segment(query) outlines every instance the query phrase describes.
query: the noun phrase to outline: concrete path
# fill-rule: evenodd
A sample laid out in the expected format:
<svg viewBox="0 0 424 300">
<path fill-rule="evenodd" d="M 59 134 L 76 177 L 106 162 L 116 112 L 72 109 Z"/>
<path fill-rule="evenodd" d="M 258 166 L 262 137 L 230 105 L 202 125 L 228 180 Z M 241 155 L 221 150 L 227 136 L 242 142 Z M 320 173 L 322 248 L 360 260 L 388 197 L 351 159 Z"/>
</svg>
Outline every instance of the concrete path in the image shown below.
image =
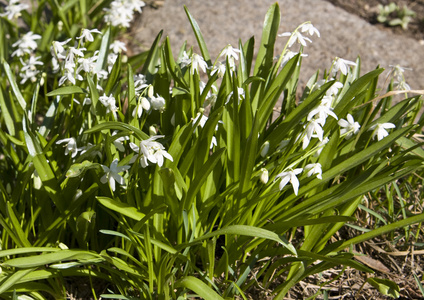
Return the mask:
<svg viewBox="0 0 424 300">
<path fill-rule="evenodd" d="M 310 55 L 303 60 L 301 83 L 306 81 L 318 69 L 324 70 L 329 68 L 335 56 L 354 61 L 359 54 L 362 60 L 362 73 L 372 70 L 378 65 L 387 68 L 391 65 L 399 65 L 414 69 L 405 73 L 406 79 L 412 89 L 424 89 L 424 41 L 419 41 L 393 34 L 387 30 L 381 30 L 362 19 L 339 8 L 324 0 L 278 0 L 282 16 L 280 28 L 280 33 L 292 30 L 305 21 L 310 21 L 321 32 L 321 38 L 312 37 L 313 43 L 308 45 L 303 52 Z M 165 0 L 163 6 L 159 9 L 145 8 L 141 17 L 134 25 L 133 34 L 134 42 L 143 48 L 148 47 L 158 32 L 163 28 L 165 36 L 170 36 L 173 52 L 177 53 L 184 40 L 198 52 L 197 43 L 183 8 L 184 3 L 200 26 L 212 58 L 215 59 L 220 50 L 228 44 L 237 45 L 239 37 L 244 42 L 252 36 L 256 37 L 256 46 L 260 40 L 264 17 L 268 9 L 275 1 L 267 0 L 228 0 L 224 1 L 210 0 Z M 276 47 L 276 56 L 280 53 L 288 38 L 280 37 Z"/>
</svg>

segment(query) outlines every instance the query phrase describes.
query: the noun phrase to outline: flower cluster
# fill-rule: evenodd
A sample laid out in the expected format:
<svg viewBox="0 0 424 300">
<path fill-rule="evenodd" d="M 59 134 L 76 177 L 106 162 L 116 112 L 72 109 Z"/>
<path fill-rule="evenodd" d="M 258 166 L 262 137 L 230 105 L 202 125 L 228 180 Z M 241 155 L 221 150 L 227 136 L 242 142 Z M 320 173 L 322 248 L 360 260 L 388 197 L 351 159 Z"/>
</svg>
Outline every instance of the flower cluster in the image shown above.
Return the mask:
<svg viewBox="0 0 424 300">
<path fill-rule="evenodd" d="M 16 19 L 21 16 L 21 11 L 25 10 L 29 8 L 29 5 L 24 3 L 20 3 L 19 4 L 20 0 L 10 0 L 8 5 L 5 7 L 5 11 L 2 13 L 0 13 L 0 16 L 3 17 L 7 17 L 8 20 L 12 20 Z"/>
<path fill-rule="evenodd" d="M 106 23 L 110 23 L 112 26 L 116 27 L 120 26 L 128 28 L 134 17 L 134 11 L 141 13 L 142 12 L 141 8 L 145 6 L 145 2 L 138 0 L 115 0 L 110 4 L 110 8 L 105 8 L 104 10 L 106 13 L 104 18 Z"/>
</svg>

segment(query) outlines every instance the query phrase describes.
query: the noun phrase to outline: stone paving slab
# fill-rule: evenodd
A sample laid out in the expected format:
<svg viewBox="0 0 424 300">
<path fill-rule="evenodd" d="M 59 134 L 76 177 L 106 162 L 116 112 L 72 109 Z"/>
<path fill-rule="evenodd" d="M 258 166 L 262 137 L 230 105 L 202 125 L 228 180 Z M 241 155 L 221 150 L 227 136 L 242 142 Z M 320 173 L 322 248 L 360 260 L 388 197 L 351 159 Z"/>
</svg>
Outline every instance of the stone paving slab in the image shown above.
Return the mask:
<svg viewBox="0 0 424 300">
<path fill-rule="evenodd" d="M 391 65 L 399 65 L 414 69 L 405 73 L 406 79 L 412 89 L 424 89 L 424 48 L 423 41 L 417 41 L 413 39 L 394 34 L 387 30 L 381 30 L 362 19 L 343 10 L 324 0 L 284 0 L 278 1 L 282 15 L 280 29 L 280 33 L 292 30 L 305 21 L 310 21 L 321 32 L 321 38 L 312 37 L 313 43 L 308 45 L 303 52 L 310 55 L 303 60 L 301 83 L 305 83 L 309 77 L 319 69 L 323 70 L 329 68 L 335 56 L 354 61 L 359 54 L 362 60 L 362 74 L 379 66 L 387 68 Z M 240 37 L 243 42 L 253 36 L 257 39 L 255 45 L 259 45 L 264 18 L 268 8 L 276 1 L 264 0 L 228 0 L 224 1 L 204 0 L 165 0 L 163 5 L 160 9 L 145 8 L 140 19 L 135 22 L 132 35 L 134 42 L 142 47 L 148 47 L 153 41 L 159 30 L 164 29 L 164 36 L 169 35 L 173 51 L 176 55 L 184 40 L 198 52 L 197 43 L 184 10 L 183 5 L 185 4 L 198 23 L 200 27 L 213 60 L 225 45 L 230 44 L 236 46 Z M 276 44 L 276 56 L 281 52 L 288 38 L 280 37 Z"/>
</svg>

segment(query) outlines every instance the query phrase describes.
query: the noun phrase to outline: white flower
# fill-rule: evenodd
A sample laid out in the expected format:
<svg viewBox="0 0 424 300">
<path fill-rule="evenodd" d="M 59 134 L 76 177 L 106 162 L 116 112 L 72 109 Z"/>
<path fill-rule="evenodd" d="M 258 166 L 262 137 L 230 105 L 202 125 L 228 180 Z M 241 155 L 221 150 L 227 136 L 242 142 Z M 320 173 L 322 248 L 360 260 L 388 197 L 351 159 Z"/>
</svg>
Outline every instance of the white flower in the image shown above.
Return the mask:
<svg viewBox="0 0 424 300">
<path fill-rule="evenodd" d="M 181 68 L 185 68 L 183 67 L 187 66 L 191 64 L 191 59 L 188 55 L 186 51 L 184 50 L 181 57 L 178 60 L 178 62 L 181 66 Z"/>
<path fill-rule="evenodd" d="M 8 20 L 11 20 L 20 16 L 21 16 L 21 11 L 29 8 L 29 5 L 27 4 L 19 4 L 19 0 L 10 0 L 9 5 L 8 4 L 5 8 L 5 12 L 0 14 L 1 17 L 7 17 Z"/>
<path fill-rule="evenodd" d="M 30 54 L 31 52 L 37 48 L 37 44 L 34 40 L 41 39 L 41 35 L 35 34 L 31 31 L 30 31 L 25 34 L 16 42 L 11 46 L 14 47 L 18 47 L 18 49 L 13 52 L 11 56 L 18 56 L 18 57 L 22 56 L 26 53 Z"/>
<path fill-rule="evenodd" d="M 245 97 L 245 92 L 243 88 L 238 87 L 237 89 L 238 97 L 238 104 L 240 104 L 241 100 L 243 100 Z M 233 90 L 227 97 L 225 104 L 226 105 L 230 101 L 232 94 L 233 96 Z"/>
<path fill-rule="evenodd" d="M 316 176 L 318 179 L 322 179 L 322 167 L 320 163 L 312 163 L 314 164 L 309 164 L 305 166 L 305 171 L 308 170 L 307 175 L 309 177 L 313 175 L 313 174 L 317 174 L 317 176 Z"/>
<path fill-rule="evenodd" d="M 51 51 L 52 56 L 55 57 L 55 56 L 60 59 L 64 59 L 66 58 L 65 53 L 66 55 L 66 52 L 63 46 L 67 44 L 71 39 L 72 38 L 70 38 L 65 41 L 61 42 L 55 41 L 52 42 Z"/>
<path fill-rule="evenodd" d="M 43 62 L 42 62 L 38 60 L 42 57 L 36 57 L 32 56 L 26 61 L 24 63 L 20 57 L 20 60 L 23 66 L 21 69 L 21 73 L 19 74 L 22 79 L 20 83 L 22 84 L 26 82 L 29 78 L 32 82 L 36 82 L 36 76 L 41 72 L 37 69 L 36 65 L 43 65 Z"/>
<path fill-rule="evenodd" d="M 122 152 L 125 152 L 125 148 L 123 144 L 123 143 L 125 140 L 129 140 L 129 137 L 127 136 L 123 136 L 114 140 L 113 143 L 114 145 L 117 149 L 118 150 Z M 112 136 L 118 134 L 118 130 L 114 130 L 116 131 L 113 131 Z"/>
<path fill-rule="evenodd" d="M 302 168 L 297 168 L 297 169 L 286 171 L 288 172 L 283 172 L 277 175 L 275 179 L 276 181 L 276 179 L 281 177 L 281 181 L 279 185 L 279 189 L 282 190 L 286 184 L 287 185 L 290 182 L 293 188 L 295 195 L 299 194 L 298 193 L 299 185 L 299 181 L 296 176 L 296 175 L 300 174 L 303 170 Z"/>
<path fill-rule="evenodd" d="M 133 151 L 139 154 L 138 156 L 134 156 L 130 161 L 132 164 L 138 157 L 141 165 L 144 168 L 148 166 L 149 162 L 154 164 L 158 164 L 159 167 L 163 166 L 164 158 L 170 159 L 168 160 L 173 161 L 172 156 L 165 150 L 164 146 L 160 143 L 155 141 L 156 139 L 164 137 L 161 135 L 156 135 L 158 136 L 153 136 L 146 140 L 142 140 L 139 147 L 133 143 L 130 143 L 130 146 Z"/>
<path fill-rule="evenodd" d="M 315 27 L 310 23 L 304 23 L 306 24 L 302 24 L 299 29 L 300 29 L 301 32 L 307 32 L 310 36 L 314 36 L 312 35 L 315 34 L 319 37 L 320 37 L 320 34 L 316 27 Z"/>
<path fill-rule="evenodd" d="M 161 96 L 157 94 L 156 93 L 156 97 L 154 96 L 151 97 L 150 100 L 151 105 L 152 109 L 161 111 L 162 112 L 164 110 L 165 106 L 165 99 Z"/>
<path fill-rule="evenodd" d="M 286 65 L 288 61 L 289 61 L 295 56 L 298 54 L 299 54 L 299 52 L 295 52 L 290 50 L 287 50 L 283 56 L 283 58 L 280 66 L 282 67 Z M 302 57 L 306 57 L 309 55 L 307 54 L 303 54 L 303 53 L 299 55 Z"/>
<path fill-rule="evenodd" d="M 202 128 L 204 127 L 208 119 L 208 117 L 202 114 L 198 113 L 196 117 L 193 120 L 192 126 L 193 126 L 199 121 L 198 125 Z M 212 136 L 210 147 L 211 150 L 214 147 L 212 146 L 217 146 L 217 141 L 215 136 Z M 217 126 L 216 124 L 215 131 L 218 130 L 218 125 Z M 222 121 L 218 121 L 221 122 L 222 124 Z M 193 134 L 195 131 L 194 129 Z M 199 119 L 200 117 L 200 121 Z"/>
<path fill-rule="evenodd" d="M 389 135 L 389 133 L 385 130 L 388 129 L 394 128 L 396 127 L 394 124 L 390 123 L 377 123 L 377 124 L 370 127 L 369 130 L 374 130 L 372 136 L 373 139 L 377 136 L 378 141 L 382 140 L 385 137 Z"/>
<path fill-rule="evenodd" d="M 80 149 L 77 148 L 77 144 L 75 138 L 64 138 L 66 139 L 59 140 L 55 143 L 58 144 L 60 144 L 65 143 L 64 148 L 65 146 L 65 155 L 68 155 L 70 152 L 73 159 L 77 154 Z"/>
<path fill-rule="evenodd" d="M 338 95 L 337 94 L 339 89 L 343 87 L 343 84 L 342 83 L 337 81 L 338 82 L 336 82 L 327 90 L 326 95 L 331 97 L 332 96 Z"/>
<path fill-rule="evenodd" d="M 93 55 L 92 57 L 86 58 L 79 58 L 78 61 L 79 66 L 77 69 L 77 73 L 78 73 L 82 70 L 83 70 L 87 73 L 94 73 L 94 72 L 96 68 L 96 64 L 98 57 L 97 55 Z"/>
<path fill-rule="evenodd" d="M 145 6 L 145 2 L 138 0 L 116 0 L 111 2 L 110 8 L 105 8 L 106 13 L 104 19 L 105 17 L 105 22 L 110 23 L 114 26 L 130 27 L 130 23 L 133 19 L 134 11 L 141 13 L 141 7 Z"/>
<path fill-rule="evenodd" d="M 101 34 L 101 32 L 97 29 L 93 29 L 91 30 L 83 28 L 82 31 L 81 36 L 80 36 L 75 39 L 80 39 L 83 41 L 81 42 L 87 41 L 92 42 L 94 41 L 94 37 L 93 37 L 92 33 L 96 33 Z"/>
<path fill-rule="evenodd" d="M 76 83 L 76 79 L 80 80 L 81 82 L 83 79 L 83 77 L 75 71 L 75 63 L 70 61 L 66 61 L 64 68 L 64 74 L 59 80 L 59 86 L 60 86 L 65 83 L 66 80 L 70 81 L 74 86 Z"/>
<path fill-rule="evenodd" d="M 347 60 L 342 59 L 337 57 L 334 61 L 333 72 L 334 74 L 338 72 L 340 70 L 343 75 L 347 75 L 349 67 L 349 65 L 353 66 L 357 66 L 357 64 L 355 62 Z"/>
<path fill-rule="evenodd" d="M 223 56 L 225 56 L 229 58 L 235 58 L 233 59 L 238 60 L 239 58 L 237 53 L 240 53 L 240 50 L 236 48 L 234 48 L 230 45 L 227 45 L 221 52 L 220 57 Z"/>
<path fill-rule="evenodd" d="M 134 81 L 134 85 L 135 91 L 136 93 L 140 93 L 141 90 L 149 86 L 147 83 L 147 81 L 146 76 L 142 74 L 138 74 L 133 76 Z"/>
<path fill-rule="evenodd" d="M 104 95 L 99 97 L 99 101 L 107 108 L 106 113 L 113 112 L 115 112 L 117 109 L 116 104 L 116 100 L 111 93 L 110 96 L 106 96 L 104 93 Z"/>
<path fill-rule="evenodd" d="M 147 98 L 143 97 L 140 97 L 138 102 L 132 113 L 132 116 L 135 117 L 137 113 L 139 119 L 141 117 L 143 110 L 149 111 L 148 110 L 150 109 L 151 105 Z"/>
<path fill-rule="evenodd" d="M 217 64 L 213 66 L 211 71 L 211 75 L 215 75 L 213 74 L 218 73 L 218 77 L 222 78 L 224 76 L 226 69 L 226 65 L 220 62 L 217 62 Z"/>
<path fill-rule="evenodd" d="M 307 41 L 311 43 L 313 42 L 308 38 L 303 36 L 300 32 L 296 31 L 292 33 L 288 32 L 287 32 L 277 35 L 281 37 L 284 36 L 290 36 L 288 43 L 288 47 L 291 47 L 296 41 L 302 45 L 303 46 L 307 46 L 306 41 Z"/>
<path fill-rule="evenodd" d="M 113 51 L 116 54 L 118 54 L 122 52 L 123 51 L 127 51 L 127 49 L 125 43 L 118 40 L 116 40 L 110 45 L 109 49 Z"/>
<path fill-rule="evenodd" d="M 124 178 L 118 173 L 124 172 L 124 171 L 129 169 L 131 167 L 127 165 L 123 166 L 118 166 L 118 159 L 114 159 L 111 164 L 109 169 L 107 166 L 101 165 L 105 173 L 101 178 L 100 181 L 104 184 L 108 182 L 112 191 L 115 191 L 115 181 L 122 185 L 126 182 L 125 181 Z"/>
<path fill-rule="evenodd" d="M 303 149 L 306 149 L 309 144 L 311 139 L 313 136 L 318 138 L 321 142 L 323 139 L 323 130 L 321 126 L 317 120 L 313 119 L 308 124 L 305 130 L 305 132 L 303 138 Z M 317 134 L 315 135 L 314 136 L 314 131 Z"/>
<path fill-rule="evenodd" d="M 198 74 L 199 72 L 199 67 L 205 74 L 206 72 L 207 64 L 203 57 L 197 54 L 193 54 L 191 60 L 191 74 L 195 74 L 194 73 L 196 70 Z"/>
<path fill-rule="evenodd" d="M 361 126 L 360 125 L 360 124 L 353 119 L 352 115 L 348 114 L 347 116 L 347 120 L 341 119 L 338 121 L 338 125 L 342 127 L 343 127 L 340 131 L 340 135 L 347 134 L 345 139 L 349 139 L 353 134 L 357 134 Z"/>
<path fill-rule="evenodd" d="M 67 56 L 66 57 L 66 61 L 69 62 L 74 62 L 74 60 L 75 56 L 84 57 L 84 52 L 82 52 L 86 50 L 86 48 L 81 48 L 69 47 Z"/>
<path fill-rule="evenodd" d="M 315 108 L 308 114 L 307 121 L 309 121 L 318 114 L 318 118 L 316 118 L 316 121 L 322 125 L 320 126 L 324 126 L 326 119 L 329 115 L 338 120 L 338 118 L 336 114 L 330 108 L 325 105 L 323 105 L 321 104 Z"/>
<path fill-rule="evenodd" d="M 325 137 L 323 140 L 318 143 L 317 147 L 319 147 L 317 151 L 314 155 L 316 157 L 318 157 L 321 153 L 324 147 L 329 141 L 328 137 Z"/>
</svg>

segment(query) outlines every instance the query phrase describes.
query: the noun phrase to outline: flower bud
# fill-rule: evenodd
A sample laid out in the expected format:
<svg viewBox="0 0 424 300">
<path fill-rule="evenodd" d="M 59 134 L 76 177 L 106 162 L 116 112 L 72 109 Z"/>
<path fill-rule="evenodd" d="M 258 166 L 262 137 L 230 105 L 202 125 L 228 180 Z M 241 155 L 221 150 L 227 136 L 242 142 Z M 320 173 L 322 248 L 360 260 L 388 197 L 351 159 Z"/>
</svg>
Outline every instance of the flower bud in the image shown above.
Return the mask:
<svg viewBox="0 0 424 300">
<path fill-rule="evenodd" d="M 269 141 L 267 141 L 262 145 L 260 155 L 263 157 L 265 157 L 267 154 L 269 150 L 270 146 Z"/>
<path fill-rule="evenodd" d="M 148 88 L 148 97 L 151 98 L 154 96 L 154 89 L 152 85 L 151 84 Z"/>
<path fill-rule="evenodd" d="M 269 174 L 267 169 L 265 168 L 261 168 L 260 172 L 261 170 L 260 181 L 264 184 L 266 184 L 268 182 L 269 178 Z"/>
<path fill-rule="evenodd" d="M 156 129 L 153 125 L 149 127 L 149 135 L 152 136 L 156 135 L 157 134 Z"/>
</svg>

